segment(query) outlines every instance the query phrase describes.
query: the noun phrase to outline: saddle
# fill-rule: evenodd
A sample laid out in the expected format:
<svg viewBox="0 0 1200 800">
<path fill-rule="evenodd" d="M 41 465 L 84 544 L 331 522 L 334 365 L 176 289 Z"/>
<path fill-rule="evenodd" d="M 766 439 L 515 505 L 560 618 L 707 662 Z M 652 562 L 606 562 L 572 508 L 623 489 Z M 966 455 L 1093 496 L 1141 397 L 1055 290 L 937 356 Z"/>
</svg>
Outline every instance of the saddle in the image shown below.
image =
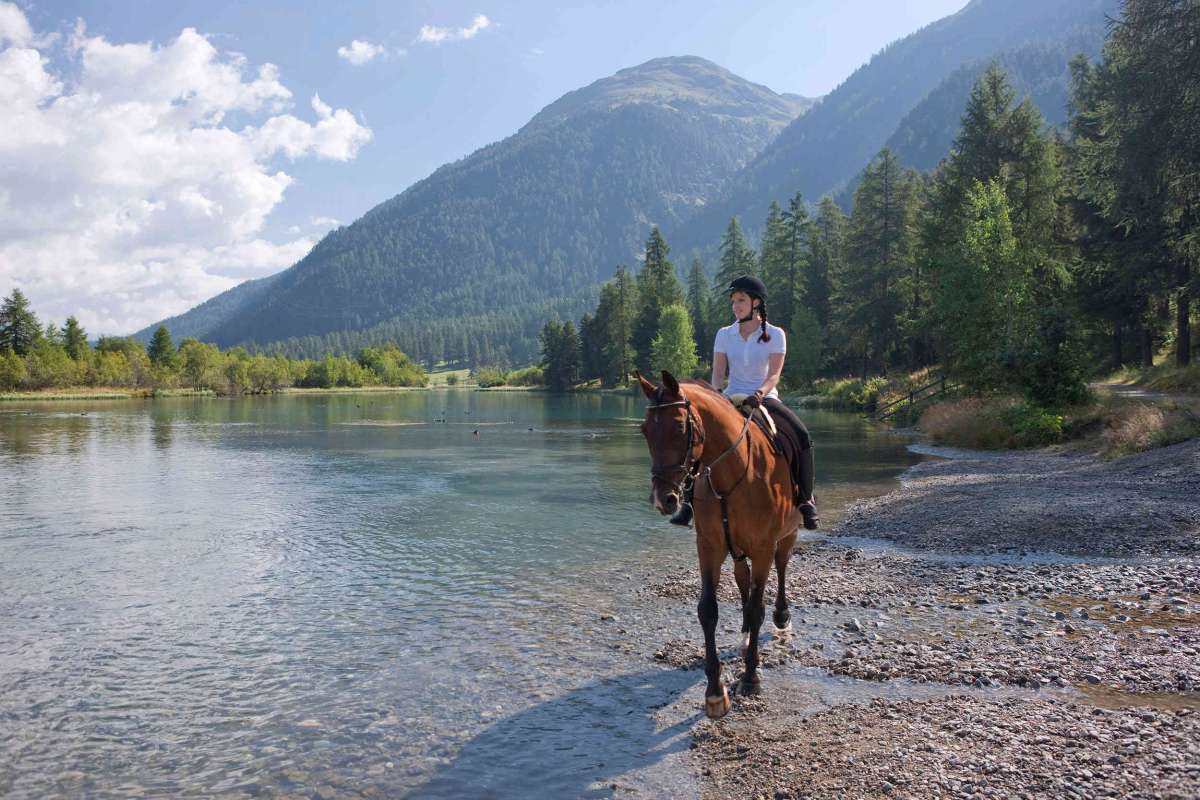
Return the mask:
<svg viewBox="0 0 1200 800">
<path fill-rule="evenodd" d="M 764 433 L 771 445 L 773 452 L 777 455 L 781 452 L 777 442 L 778 432 L 776 425 L 767 408 L 763 405 L 753 408 L 744 405 L 744 401 L 751 395 L 743 393 L 735 393 L 728 398 L 742 414 L 749 417 Z"/>
</svg>

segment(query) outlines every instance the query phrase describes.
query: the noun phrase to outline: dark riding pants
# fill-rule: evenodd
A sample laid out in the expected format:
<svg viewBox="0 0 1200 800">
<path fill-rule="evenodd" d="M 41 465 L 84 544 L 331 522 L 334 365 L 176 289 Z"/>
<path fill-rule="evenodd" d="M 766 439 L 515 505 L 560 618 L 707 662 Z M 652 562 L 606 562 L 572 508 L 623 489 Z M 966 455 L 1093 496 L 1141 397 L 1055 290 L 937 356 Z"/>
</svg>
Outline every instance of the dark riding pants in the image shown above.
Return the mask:
<svg viewBox="0 0 1200 800">
<path fill-rule="evenodd" d="M 797 490 L 797 502 L 801 504 L 811 501 L 813 497 L 814 477 L 814 462 L 811 436 L 794 411 L 775 398 L 765 398 L 762 403 L 768 410 L 776 425 L 777 432 L 776 443 L 783 452 L 790 466 L 792 478 Z"/>
</svg>

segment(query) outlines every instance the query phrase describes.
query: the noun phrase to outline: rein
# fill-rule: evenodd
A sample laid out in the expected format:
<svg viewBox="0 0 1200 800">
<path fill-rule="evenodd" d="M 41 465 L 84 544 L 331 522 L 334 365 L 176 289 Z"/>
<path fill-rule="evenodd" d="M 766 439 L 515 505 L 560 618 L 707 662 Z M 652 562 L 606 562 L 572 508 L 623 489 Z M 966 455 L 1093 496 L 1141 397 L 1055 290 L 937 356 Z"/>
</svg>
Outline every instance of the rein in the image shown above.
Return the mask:
<svg viewBox="0 0 1200 800">
<path fill-rule="evenodd" d="M 739 555 L 733 547 L 729 523 L 728 498 L 744 481 L 749 470 L 750 460 L 748 432 L 751 418 L 746 417 L 741 431 L 731 445 L 705 466 L 694 454 L 695 446 L 704 444 L 705 440 L 702 434 L 697 442 L 693 443 L 695 424 L 690 400 L 686 399 L 679 401 L 650 405 L 645 408 L 651 411 L 683 406 L 687 411 L 687 443 L 683 461 L 676 465 L 652 465 L 651 472 L 652 478 L 668 483 L 682 496 L 692 487 L 697 479 L 705 479 L 710 491 L 720 502 L 723 527 L 728 551 L 735 561 L 742 561 L 748 556 L 744 553 Z M 719 462 L 739 448 L 742 439 L 746 439 L 748 451 L 742 474 L 725 494 L 718 493 L 713 483 L 712 470 Z M 664 475 L 678 471 L 683 475 L 679 482 L 668 481 Z"/>
</svg>

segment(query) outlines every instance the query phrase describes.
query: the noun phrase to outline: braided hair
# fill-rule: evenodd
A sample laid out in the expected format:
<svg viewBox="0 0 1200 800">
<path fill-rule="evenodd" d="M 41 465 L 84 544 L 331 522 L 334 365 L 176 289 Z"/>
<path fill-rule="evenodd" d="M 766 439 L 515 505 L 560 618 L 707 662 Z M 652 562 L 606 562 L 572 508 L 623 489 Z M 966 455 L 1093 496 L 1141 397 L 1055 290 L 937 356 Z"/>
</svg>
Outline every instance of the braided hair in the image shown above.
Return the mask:
<svg viewBox="0 0 1200 800">
<path fill-rule="evenodd" d="M 761 320 L 761 331 L 757 341 L 764 343 L 771 341 L 771 337 L 767 330 L 768 316 L 765 301 L 760 298 L 760 304 L 758 310 Z"/>
</svg>

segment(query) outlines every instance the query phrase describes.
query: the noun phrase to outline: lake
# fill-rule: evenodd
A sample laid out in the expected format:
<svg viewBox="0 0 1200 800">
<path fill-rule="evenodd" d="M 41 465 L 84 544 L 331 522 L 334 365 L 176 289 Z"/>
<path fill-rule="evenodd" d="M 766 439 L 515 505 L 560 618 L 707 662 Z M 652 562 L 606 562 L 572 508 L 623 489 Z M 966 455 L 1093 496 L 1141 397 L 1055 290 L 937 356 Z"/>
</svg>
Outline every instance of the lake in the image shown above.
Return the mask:
<svg viewBox="0 0 1200 800">
<path fill-rule="evenodd" d="M 0 404 L 0 794 L 10 797 L 172 795 L 347 797 L 610 796 L 614 782 L 645 794 L 693 792 L 686 764 L 687 730 L 700 708 L 702 673 L 664 669 L 629 644 L 640 629 L 671 627 L 682 638 L 702 640 L 695 618 L 638 591 L 658 565 L 677 564 L 694 554 L 693 532 L 670 525 L 649 506 L 649 455 L 638 428 L 645 402 L 638 396 L 450 391 Z M 854 415 L 802 410 L 816 443 L 817 493 L 825 525 L 852 499 L 893 489 L 899 472 L 918 460 L 899 438 Z M 738 609 L 722 605 L 722 624 L 737 620 Z"/>
</svg>

